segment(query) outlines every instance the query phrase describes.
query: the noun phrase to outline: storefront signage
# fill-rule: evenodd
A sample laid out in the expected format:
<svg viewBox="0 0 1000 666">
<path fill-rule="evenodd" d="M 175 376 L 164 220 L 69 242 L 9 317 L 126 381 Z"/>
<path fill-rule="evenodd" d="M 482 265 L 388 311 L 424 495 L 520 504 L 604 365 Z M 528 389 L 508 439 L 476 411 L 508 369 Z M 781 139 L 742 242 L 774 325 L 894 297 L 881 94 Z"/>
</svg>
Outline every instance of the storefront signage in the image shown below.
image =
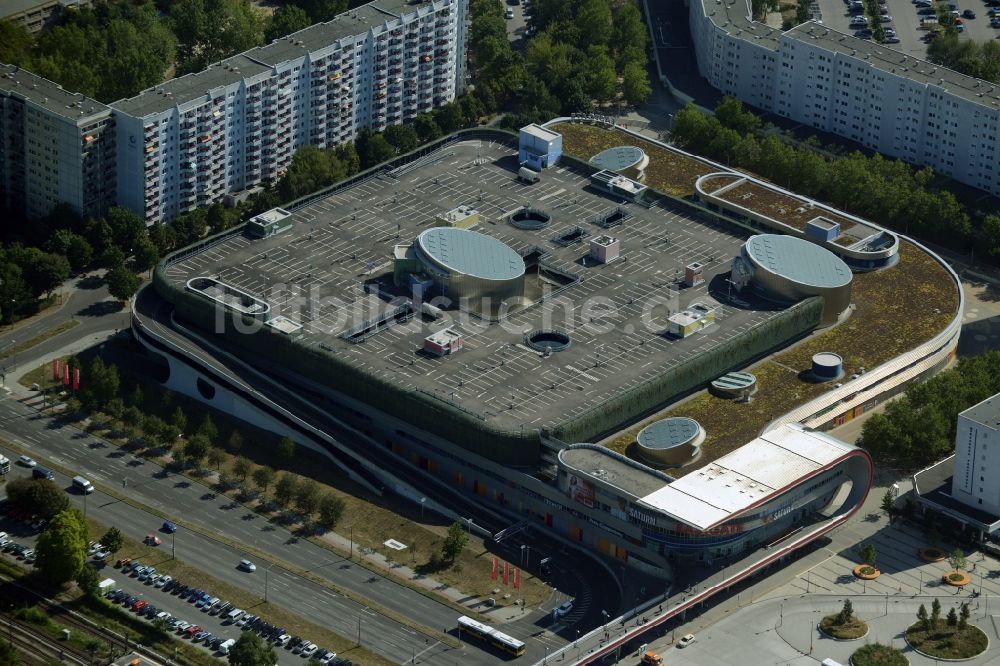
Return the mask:
<svg viewBox="0 0 1000 666">
<path fill-rule="evenodd" d="M 627 510 L 628 515 L 642 523 L 654 526 L 657 524 L 655 517 L 640 511 L 632 507 L 628 507 Z"/>
</svg>

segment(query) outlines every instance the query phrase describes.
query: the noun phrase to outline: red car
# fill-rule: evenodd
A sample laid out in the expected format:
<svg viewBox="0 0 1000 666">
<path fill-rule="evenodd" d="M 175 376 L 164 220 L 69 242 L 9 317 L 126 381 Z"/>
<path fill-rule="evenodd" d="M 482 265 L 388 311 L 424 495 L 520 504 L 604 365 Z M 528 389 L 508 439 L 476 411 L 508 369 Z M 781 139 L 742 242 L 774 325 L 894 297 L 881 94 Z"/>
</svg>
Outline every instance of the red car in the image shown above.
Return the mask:
<svg viewBox="0 0 1000 666">
<path fill-rule="evenodd" d="M 192 625 L 185 630 L 185 635 L 189 638 L 193 637 L 196 634 L 205 630 L 202 627 L 197 625 Z"/>
<path fill-rule="evenodd" d="M 132 611 L 136 612 L 140 612 L 148 606 L 149 602 L 146 600 L 138 600 L 132 604 Z"/>
<path fill-rule="evenodd" d="M 144 544 L 151 546 L 159 546 L 161 543 L 161 539 L 151 534 L 147 534 L 144 540 Z"/>
</svg>

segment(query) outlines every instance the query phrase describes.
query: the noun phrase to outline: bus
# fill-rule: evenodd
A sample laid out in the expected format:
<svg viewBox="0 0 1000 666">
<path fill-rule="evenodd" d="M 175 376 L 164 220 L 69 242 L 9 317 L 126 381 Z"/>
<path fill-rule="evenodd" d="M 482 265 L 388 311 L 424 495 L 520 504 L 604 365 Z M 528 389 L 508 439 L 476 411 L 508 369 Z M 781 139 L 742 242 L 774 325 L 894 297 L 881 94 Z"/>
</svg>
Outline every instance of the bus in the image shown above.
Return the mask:
<svg viewBox="0 0 1000 666">
<path fill-rule="evenodd" d="M 466 616 L 460 616 L 458 620 L 459 636 L 463 631 L 474 636 L 515 657 L 519 657 L 524 654 L 525 646 L 523 642 L 509 636 L 485 624 L 476 621 Z"/>
</svg>

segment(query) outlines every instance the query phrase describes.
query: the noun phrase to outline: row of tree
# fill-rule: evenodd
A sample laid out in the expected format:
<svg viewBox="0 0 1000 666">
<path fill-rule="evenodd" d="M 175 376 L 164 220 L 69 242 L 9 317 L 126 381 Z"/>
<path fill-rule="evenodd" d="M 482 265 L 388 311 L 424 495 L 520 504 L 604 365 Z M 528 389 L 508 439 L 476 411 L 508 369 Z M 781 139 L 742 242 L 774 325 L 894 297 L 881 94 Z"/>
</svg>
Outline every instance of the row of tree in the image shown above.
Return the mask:
<svg viewBox="0 0 1000 666">
<path fill-rule="evenodd" d="M 1000 42 L 993 40 L 981 43 L 973 40 L 960 40 L 956 30 L 952 28 L 942 32 L 937 38 L 931 41 L 927 49 L 927 57 L 930 61 L 957 71 L 964 74 L 996 83 L 1000 83 Z"/>
<path fill-rule="evenodd" d="M 918 169 L 900 160 L 888 159 L 878 154 L 869 157 L 857 150 L 842 156 L 834 155 L 835 147 L 825 150 L 814 137 L 802 143 L 786 140 L 775 127 L 763 126 L 758 116 L 744 109 L 742 103 L 732 98 L 725 98 L 710 117 L 690 104 L 676 114 L 672 137 L 676 144 L 730 165 L 752 171 L 782 186 L 892 228 L 952 247 L 964 249 L 972 238 L 972 229 L 968 213 L 951 192 L 930 187 L 935 177 L 931 168 Z M 986 250 L 1000 250 L 1000 244 Z"/>
<path fill-rule="evenodd" d="M 209 64 L 307 27 L 313 22 L 326 21 L 347 9 L 347 0 L 301 0 L 283 5 L 270 17 L 248 0 L 179 0 L 154 4 L 153 0 L 114 2 L 100 0 L 92 6 L 64 10 L 57 25 L 34 36 L 17 23 L 0 20 L 0 61 L 22 66 L 73 91 L 107 102 L 133 96 L 140 91 L 161 83 L 173 66 L 179 74 L 201 71 Z"/>
<path fill-rule="evenodd" d="M 506 110 L 510 112 L 503 124 L 513 127 L 549 119 L 557 115 L 591 111 L 595 103 L 604 103 L 616 98 L 619 92 L 628 104 L 640 104 L 647 99 L 651 91 L 648 73 L 648 32 L 637 5 L 633 0 L 617 3 L 606 0 L 536 0 L 533 9 L 533 28 L 539 28 L 539 34 L 530 40 L 525 58 L 513 49 L 508 37 L 503 5 L 495 0 L 472 0 L 470 6 L 473 16 L 470 42 L 472 63 L 477 73 L 476 94 L 489 110 Z"/>
<path fill-rule="evenodd" d="M 960 359 L 955 368 L 946 370 L 923 382 L 910 384 L 901 398 L 889 402 L 882 413 L 872 415 L 864 424 L 859 444 L 878 457 L 893 459 L 906 466 L 919 467 L 940 459 L 954 451 L 957 414 L 1000 391 L 1000 351 L 991 351 L 980 356 Z"/>
</svg>

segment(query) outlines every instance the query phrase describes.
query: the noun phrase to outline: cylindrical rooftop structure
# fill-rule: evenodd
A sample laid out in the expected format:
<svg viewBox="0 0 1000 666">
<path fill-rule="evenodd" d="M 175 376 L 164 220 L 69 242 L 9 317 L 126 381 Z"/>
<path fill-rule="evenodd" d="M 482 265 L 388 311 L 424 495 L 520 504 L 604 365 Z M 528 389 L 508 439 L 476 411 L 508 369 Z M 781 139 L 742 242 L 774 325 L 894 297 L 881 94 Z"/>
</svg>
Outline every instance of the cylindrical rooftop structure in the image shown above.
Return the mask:
<svg viewBox="0 0 1000 666">
<path fill-rule="evenodd" d="M 843 367 L 843 360 L 841 356 L 835 353 L 829 352 L 818 352 L 812 358 L 812 374 L 815 379 L 822 381 L 828 381 L 836 379 L 840 377 L 844 374 Z"/>
<path fill-rule="evenodd" d="M 818 295 L 824 298 L 822 325 L 832 325 L 850 305 L 852 274 L 846 263 L 832 252 L 812 242 L 787 235 L 773 234 L 763 234 L 750 237 L 741 249 L 741 257 L 752 268 L 751 287 L 764 298 L 781 303 L 796 302 L 809 297 Z"/>
<path fill-rule="evenodd" d="M 498 302 L 523 295 L 525 265 L 521 256 L 502 241 L 486 235 L 465 229 L 446 227 L 426 229 L 417 237 L 415 246 L 421 266 L 431 277 L 443 294 L 454 300 L 469 298 L 489 298 Z"/>
<path fill-rule="evenodd" d="M 696 420 L 686 417 L 670 417 L 651 424 L 640 431 L 636 439 L 637 455 L 644 461 L 654 466 L 660 467 L 685 465 L 695 459 L 700 452 L 700 446 L 705 438 L 705 431 Z"/>
</svg>

